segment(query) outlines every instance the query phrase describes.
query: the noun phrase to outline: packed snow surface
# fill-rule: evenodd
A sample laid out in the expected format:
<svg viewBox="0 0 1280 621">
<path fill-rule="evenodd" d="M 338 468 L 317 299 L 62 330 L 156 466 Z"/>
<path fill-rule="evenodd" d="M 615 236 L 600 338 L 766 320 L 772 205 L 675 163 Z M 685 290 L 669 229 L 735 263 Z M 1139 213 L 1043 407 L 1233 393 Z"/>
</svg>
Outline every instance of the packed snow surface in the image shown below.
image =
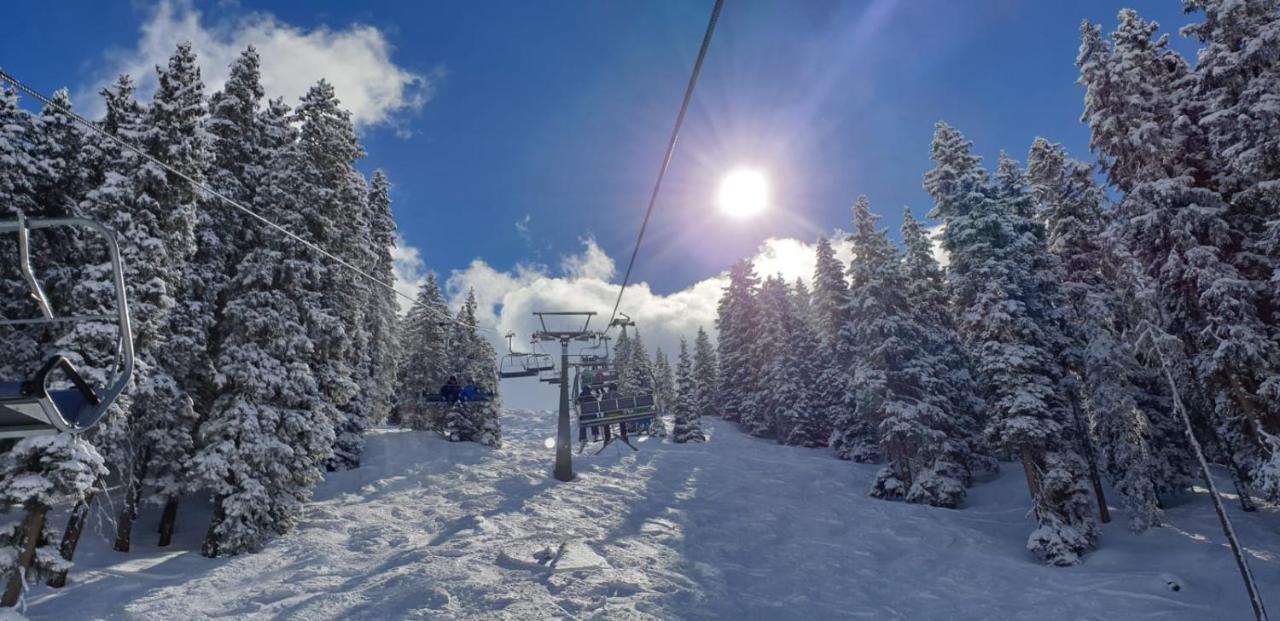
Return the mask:
<svg viewBox="0 0 1280 621">
<path fill-rule="evenodd" d="M 1123 510 L 1103 530 L 1103 546 L 1075 568 L 1039 566 L 1023 548 L 1033 525 L 1021 470 L 1008 464 L 998 478 L 975 486 L 965 509 L 954 511 L 873 499 L 866 496 L 878 468 L 838 461 L 827 451 L 786 447 L 744 435 L 729 423 L 708 421 L 712 437 L 707 445 L 645 442 L 638 453 L 612 446 L 599 456 L 575 455 L 576 481 L 565 484 L 549 478 L 552 455 L 543 442 L 554 430 L 553 414 L 510 411 L 504 415 L 504 449 L 449 443 L 427 432 L 381 430 L 371 435 L 361 469 L 329 475 L 298 528 L 255 554 L 211 561 L 197 554 L 208 516 L 208 507 L 186 506 L 173 547 L 153 547 L 158 510 L 150 509 L 135 529 L 135 551 L 127 555 L 110 552 L 104 510 L 88 533 L 68 588 L 33 588 L 26 613 L 32 619 L 638 619 L 1245 619 L 1253 616 L 1205 493 L 1189 494 L 1166 509 L 1169 525 L 1138 536 L 1127 533 Z M 1232 502 L 1231 513 L 1273 614 L 1280 611 L 1280 512 L 1272 505 L 1246 515 Z"/>
</svg>

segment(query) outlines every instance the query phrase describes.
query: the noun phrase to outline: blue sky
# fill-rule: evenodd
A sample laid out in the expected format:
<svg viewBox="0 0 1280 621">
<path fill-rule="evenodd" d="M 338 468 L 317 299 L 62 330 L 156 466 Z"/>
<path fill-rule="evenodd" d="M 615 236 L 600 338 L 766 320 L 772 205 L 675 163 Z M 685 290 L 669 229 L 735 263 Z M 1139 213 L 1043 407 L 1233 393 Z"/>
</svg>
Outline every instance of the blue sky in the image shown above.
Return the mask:
<svg viewBox="0 0 1280 621">
<path fill-rule="evenodd" d="M 1036 134 L 1063 142 L 1079 157 L 1087 156 L 1087 132 L 1077 123 L 1081 96 L 1073 64 L 1080 18 L 1111 22 L 1119 6 L 1131 6 L 1171 27 L 1186 22 L 1176 0 L 1133 2 L 773 2 L 729 0 L 638 273 L 661 292 L 678 290 L 749 254 L 765 236 L 812 237 L 848 222 L 848 208 L 857 194 L 867 194 L 893 227 L 904 204 L 925 212 L 929 202 L 920 188 L 933 121 L 944 118 L 967 133 L 990 158 L 1002 147 L 1019 158 Z M 501 270 L 528 259 L 549 262 L 578 247 L 578 238 L 592 234 L 609 255 L 622 258 L 629 248 L 710 7 L 710 2 L 362 2 L 249 2 L 196 5 L 207 25 L 257 11 L 304 30 L 370 25 L 385 33 L 393 63 L 432 80 L 433 97 L 419 110 L 399 113 L 396 126 L 365 128 L 366 166 L 386 169 L 395 183 L 397 217 L 405 238 L 420 249 L 429 267 L 446 274 L 479 256 Z M 82 89 L 102 76 L 113 56 L 133 48 L 155 7 L 136 3 L 73 2 L 16 4 L 6 9 L 14 25 L 0 42 L 0 64 L 40 87 Z M 748 223 L 726 221 L 709 208 L 720 175 L 742 162 L 770 172 L 776 203 L 769 217 Z M 526 237 L 514 226 L 528 215 Z"/>
<path fill-rule="evenodd" d="M 425 266 L 406 265 L 406 290 L 429 268 L 451 279 L 452 289 L 478 288 L 486 321 L 527 335 L 531 305 L 583 305 L 605 311 L 628 255 L 712 4 L 709 0 L 417 2 L 210 2 L 120 3 L 69 0 L 56 3 L 16 3 L 6 8 L 10 26 L 0 40 L 0 66 L 47 92 L 66 85 L 85 110 L 97 106 L 87 94 L 122 70 L 145 75 L 179 40 L 192 39 L 207 62 L 209 82 L 246 41 L 258 45 L 273 94 L 297 94 L 316 77 L 327 76 L 356 111 L 368 156 L 361 168 L 386 170 L 393 182 L 396 217 L 408 251 L 416 250 Z M 931 205 L 921 186 L 934 121 L 944 119 L 967 133 L 990 163 L 1002 148 L 1020 159 L 1037 134 L 1063 143 L 1075 157 L 1088 158 L 1087 131 L 1078 121 L 1083 92 L 1075 85 L 1079 22 L 1086 17 L 1110 28 L 1120 7 L 1129 6 L 1173 32 L 1188 21 L 1177 0 L 1047 2 L 1043 1 L 806 0 L 802 2 L 728 0 L 635 275 L 643 285 L 624 307 L 647 319 L 658 342 L 670 351 L 677 335 L 711 323 L 719 273 L 738 257 L 772 255 L 770 266 L 795 276 L 807 270 L 802 256 L 817 235 L 848 227 L 850 204 L 864 193 L 895 234 L 904 205 L 923 215 Z M 764 169 L 773 185 L 773 205 L 765 216 L 746 221 L 729 220 L 712 207 L 721 176 L 742 164 Z"/>
</svg>

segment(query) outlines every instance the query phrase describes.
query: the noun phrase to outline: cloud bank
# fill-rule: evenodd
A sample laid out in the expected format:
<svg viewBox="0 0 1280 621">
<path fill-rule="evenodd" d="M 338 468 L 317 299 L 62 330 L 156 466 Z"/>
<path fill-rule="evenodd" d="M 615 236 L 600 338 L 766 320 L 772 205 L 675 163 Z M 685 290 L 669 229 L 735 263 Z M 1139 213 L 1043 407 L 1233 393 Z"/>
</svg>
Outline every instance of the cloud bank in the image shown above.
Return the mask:
<svg viewBox="0 0 1280 621">
<path fill-rule="evenodd" d="M 585 238 L 579 253 L 562 256 L 556 269 L 541 264 L 519 264 L 507 271 L 499 270 L 478 258 L 465 268 L 451 272 L 444 285 L 455 309 L 471 289 L 475 291 L 479 307 L 477 316 L 482 325 L 493 329 L 484 333 L 501 353 L 507 352 L 505 334 L 512 331 L 517 351 L 529 351 L 531 335 L 540 327 L 532 313 L 536 310 L 597 311 L 591 325 L 604 327 L 619 291 L 617 264 L 592 238 Z M 651 355 L 658 346 L 674 357 L 680 337 L 692 338 L 700 326 L 715 335 L 716 306 L 728 279 L 723 272 L 670 294 L 655 293 L 646 282 L 634 282 L 627 289 L 620 310 L 634 319 Z M 800 240 L 772 238 L 763 242 L 752 258 L 759 276 L 779 274 L 788 280 L 811 279 L 815 262 L 814 245 Z M 527 379 L 505 381 L 502 390 L 505 402 L 515 407 L 540 409 L 554 406 L 558 388 Z M 407 291 L 422 280 L 421 264 L 413 248 L 397 246 L 398 286 Z M 844 234 L 836 234 L 833 244 L 840 260 L 847 263 L 853 254 Z M 549 344 L 540 347 L 551 353 L 554 348 Z"/>
<path fill-rule="evenodd" d="M 392 46 L 379 28 L 356 23 L 338 30 L 322 26 L 308 30 L 283 22 L 268 12 L 255 12 L 227 18 L 208 19 L 187 0 L 164 0 L 154 7 L 141 27 L 140 37 L 133 49 L 108 52 L 106 65 L 90 87 L 93 94 L 125 72 L 138 81 L 140 96 L 149 96 L 156 86 L 155 67 L 165 65 L 178 43 L 191 42 L 198 55 L 202 76 L 209 91 L 219 89 L 227 77 L 229 64 L 248 46 L 256 47 L 262 58 L 262 82 L 269 97 L 283 97 L 292 105 L 321 77 L 332 83 L 344 107 L 350 110 L 357 129 L 388 124 L 402 135 L 406 130 L 399 123 L 404 114 L 418 110 L 430 99 L 439 80 L 444 76 L 440 68 L 422 74 L 397 65 L 391 58 Z M 101 105 L 95 96 L 81 98 L 94 103 L 86 108 L 99 113 Z"/>
</svg>

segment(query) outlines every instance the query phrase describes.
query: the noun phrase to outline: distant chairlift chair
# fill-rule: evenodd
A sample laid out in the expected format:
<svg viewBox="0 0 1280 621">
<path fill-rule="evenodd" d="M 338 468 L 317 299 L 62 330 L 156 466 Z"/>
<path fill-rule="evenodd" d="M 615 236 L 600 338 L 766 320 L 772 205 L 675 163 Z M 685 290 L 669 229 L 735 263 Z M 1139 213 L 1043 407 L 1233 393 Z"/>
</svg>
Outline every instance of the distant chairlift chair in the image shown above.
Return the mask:
<svg viewBox="0 0 1280 621">
<path fill-rule="evenodd" d="M 120 252 L 113 232 L 99 223 L 81 218 L 28 220 L 20 212 L 16 219 L 0 221 L 0 234 L 16 233 L 19 271 L 41 316 L 34 318 L 0 318 L 0 326 L 26 326 L 56 324 L 80 324 L 107 321 L 117 323 L 116 361 L 103 386 L 96 386 L 82 376 L 64 355 L 52 356 L 33 376 L 19 379 L 0 378 L 0 438 L 20 438 L 61 432 L 79 433 L 95 427 L 130 382 L 134 363 L 133 345 Z M 116 312 L 106 315 L 57 316 L 31 264 L 30 231 L 56 228 L 84 228 L 94 233 L 105 241 L 109 255 Z"/>
<path fill-rule="evenodd" d="M 580 397 L 577 401 L 580 438 L 585 437 L 585 430 L 600 427 L 603 431 L 604 443 L 596 453 L 597 455 L 616 439 L 620 439 L 633 450 L 638 450 L 630 441 L 627 432 L 627 426 L 632 424 L 646 426 L 651 425 L 657 415 L 655 397 L 651 392 L 646 394 L 628 395 L 608 394 L 595 399 L 584 399 Z M 611 383 L 616 383 L 618 379 L 615 374 L 602 370 L 583 372 L 583 385 L 593 390 L 598 390 Z M 619 435 L 615 436 L 610 432 L 610 427 L 615 424 L 619 426 Z M 586 448 L 584 443 L 579 452 Z"/>
</svg>

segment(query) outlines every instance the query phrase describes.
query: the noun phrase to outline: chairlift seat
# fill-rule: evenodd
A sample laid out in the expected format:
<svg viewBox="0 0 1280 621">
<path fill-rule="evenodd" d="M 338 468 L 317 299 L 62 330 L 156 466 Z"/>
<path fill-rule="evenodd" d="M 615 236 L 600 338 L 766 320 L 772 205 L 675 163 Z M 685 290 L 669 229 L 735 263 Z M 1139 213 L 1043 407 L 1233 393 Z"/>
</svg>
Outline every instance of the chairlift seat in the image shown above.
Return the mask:
<svg viewBox="0 0 1280 621">
<path fill-rule="evenodd" d="M 443 404 L 450 405 L 458 403 L 479 402 L 487 402 L 492 400 L 493 393 L 485 391 L 481 391 L 475 395 L 467 397 L 459 395 L 445 395 L 438 393 L 426 394 L 421 396 L 421 402 L 431 404 Z"/>
<path fill-rule="evenodd" d="M 0 233 L 14 233 L 17 237 L 18 260 L 17 265 L 31 297 L 39 308 L 41 316 L 24 318 L 0 318 L 0 326 L 60 324 L 80 324 L 90 322 L 111 321 L 116 324 L 116 359 L 102 386 L 90 385 L 65 356 L 54 356 L 32 377 L 14 381 L 12 377 L 0 382 L 0 438 L 20 438 L 57 432 L 80 433 L 95 426 L 130 383 L 133 369 L 133 345 L 122 263 L 114 232 L 99 223 L 81 218 L 29 220 L 19 213 L 15 220 L 0 220 Z M 114 312 L 100 315 L 63 316 L 55 312 L 36 274 L 31 257 L 30 231 L 56 228 L 85 228 L 105 242 L 111 267 L 110 282 L 115 298 Z M 71 388 L 54 387 L 54 370 L 59 370 Z"/>
<path fill-rule="evenodd" d="M 579 425 L 586 428 L 622 423 L 651 421 L 656 417 L 654 395 L 648 394 L 583 401 L 579 402 Z"/>
<path fill-rule="evenodd" d="M 91 387 L 76 371 L 66 357 L 54 356 L 37 374 L 32 380 L 24 382 L 0 382 L 0 438 L 16 438 L 60 432 L 78 432 L 94 425 L 106 412 L 108 405 L 102 392 Z M 54 369 L 62 369 L 74 386 L 69 389 L 49 389 L 50 375 Z"/>
</svg>

